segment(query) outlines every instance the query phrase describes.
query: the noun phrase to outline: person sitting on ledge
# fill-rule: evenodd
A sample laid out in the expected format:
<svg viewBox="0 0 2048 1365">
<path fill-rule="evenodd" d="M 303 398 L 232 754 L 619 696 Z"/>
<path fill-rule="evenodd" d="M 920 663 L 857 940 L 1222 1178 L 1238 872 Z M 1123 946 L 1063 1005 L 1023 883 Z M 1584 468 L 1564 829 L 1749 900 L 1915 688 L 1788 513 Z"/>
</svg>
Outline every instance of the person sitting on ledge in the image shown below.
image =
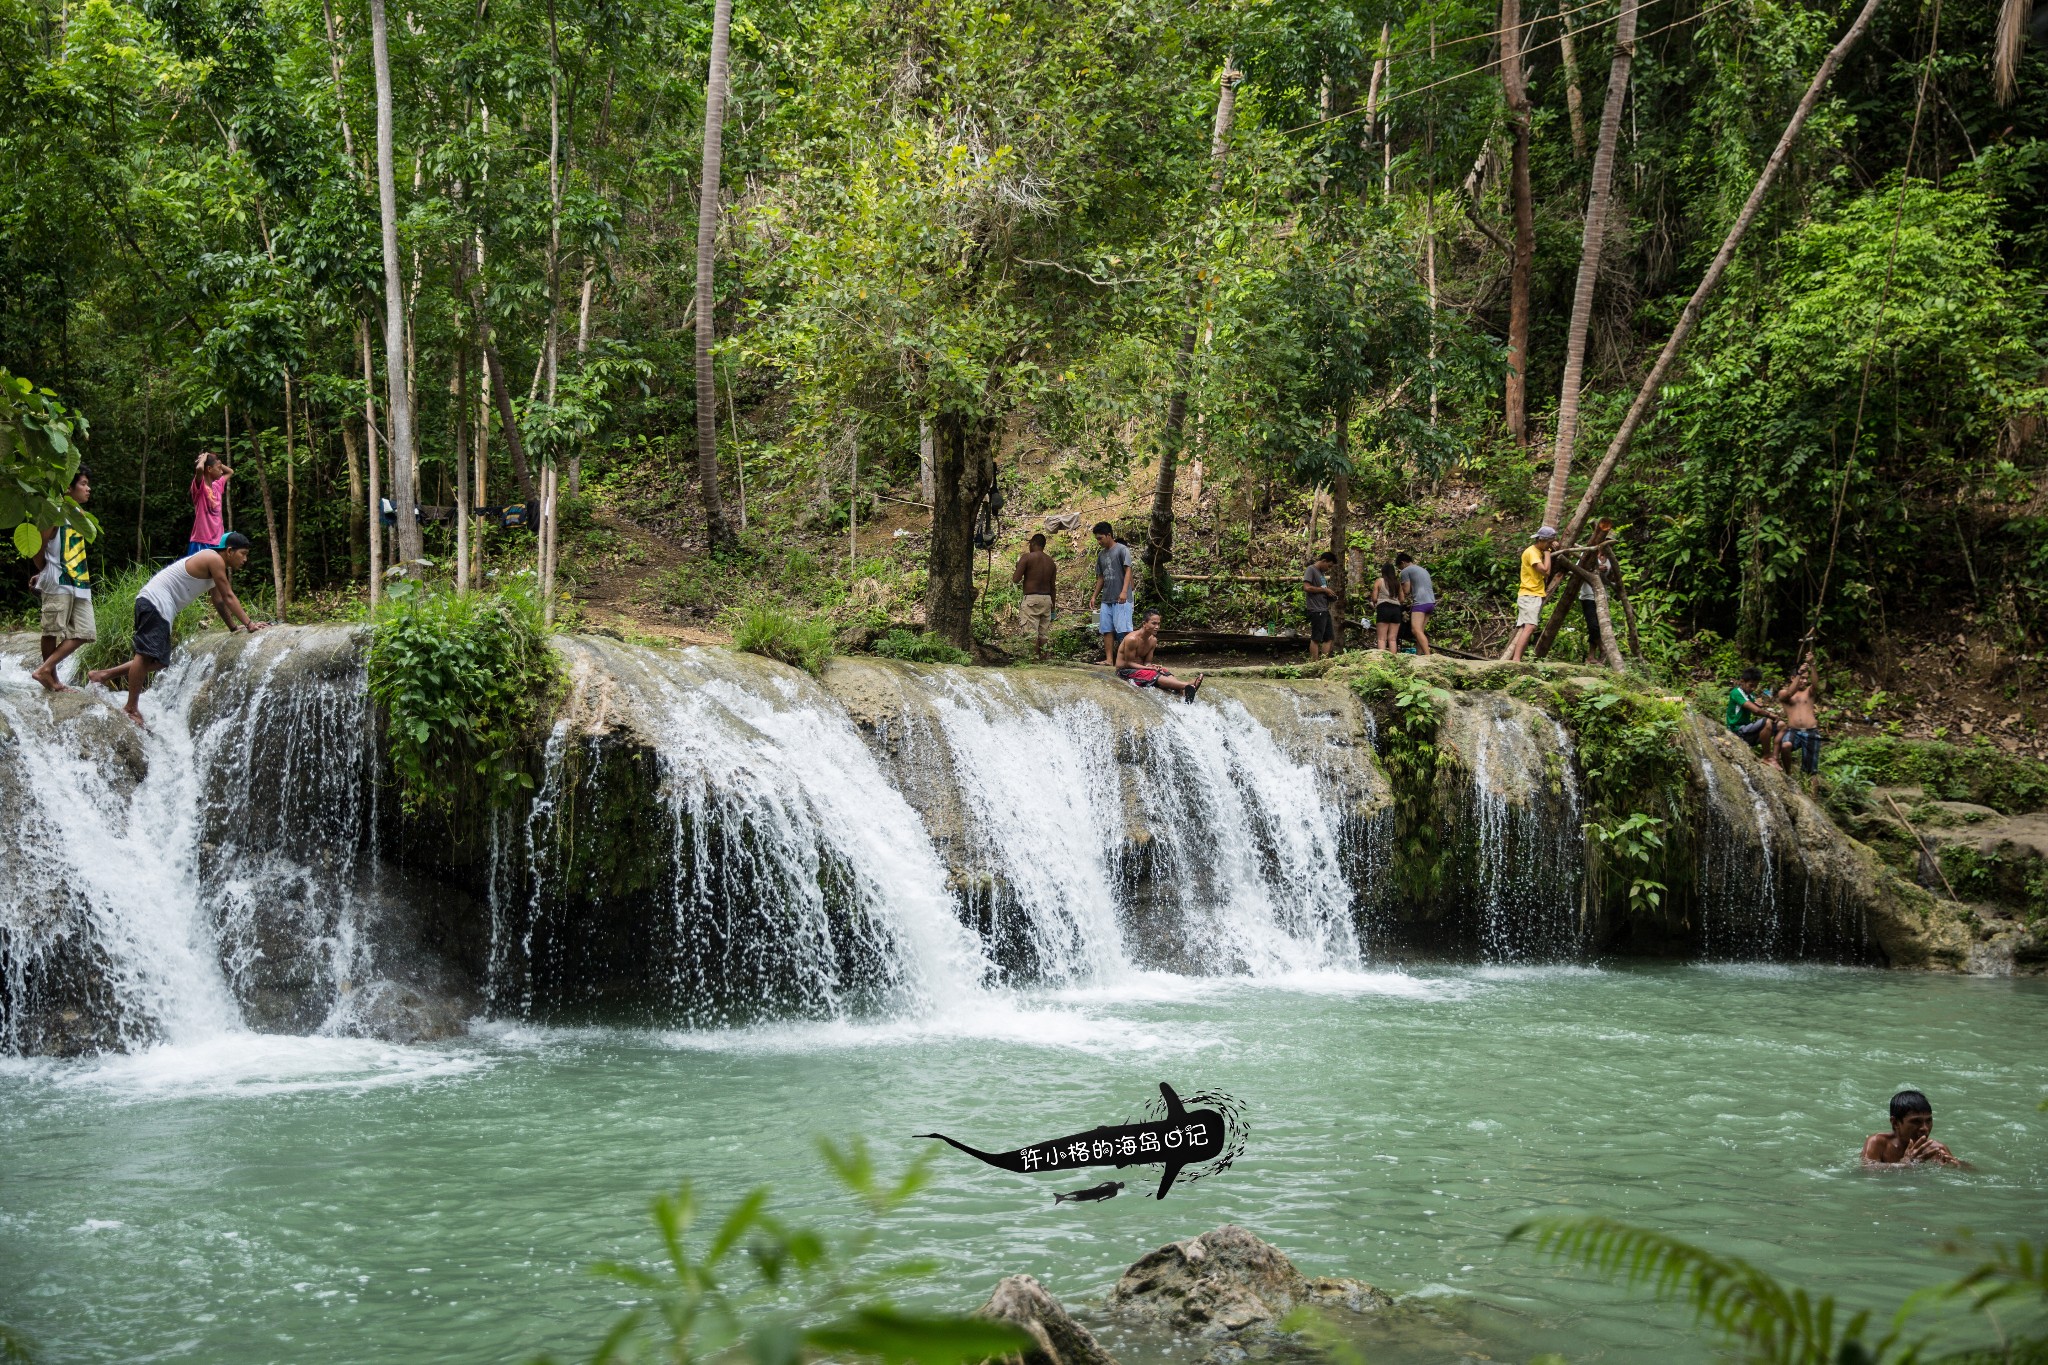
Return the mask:
<svg viewBox="0 0 2048 1365">
<path fill-rule="evenodd" d="M 1779 767 L 1777 738 L 1779 731 L 1778 723 L 1758 700 L 1762 675 L 1760 669 L 1750 666 L 1741 673 L 1738 684 L 1729 689 L 1724 720 L 1729 730 L 1754 747 L 1769 765 Z"/>
<path fill-rule="evenodd" d="M 1117 652 L 1117 676 L 1137 688 L 1155 687 L 1179 695 L 1184 702 L 1194 702 L 1205 675 L 1200 674 L 1191 682 L 1178 679 L 1152 661 L 1161 618 L 1157 611 L 1148 611 L 1140 625 L 1122 640 Z"/>
<path fill-rule="evenodd" d="M 1860 1156 L 1865 1166 L 1901 1166 L 1923 1164 L 1966 1167 L 1947 1147 L 1932 1138 L 1933 1115 L 1930 1102 L 1922 1092 L 1909 1089 L 1894 1094 L 1889 1105 L 1891 1132 L 1869 1136 Z"/>
</svg>

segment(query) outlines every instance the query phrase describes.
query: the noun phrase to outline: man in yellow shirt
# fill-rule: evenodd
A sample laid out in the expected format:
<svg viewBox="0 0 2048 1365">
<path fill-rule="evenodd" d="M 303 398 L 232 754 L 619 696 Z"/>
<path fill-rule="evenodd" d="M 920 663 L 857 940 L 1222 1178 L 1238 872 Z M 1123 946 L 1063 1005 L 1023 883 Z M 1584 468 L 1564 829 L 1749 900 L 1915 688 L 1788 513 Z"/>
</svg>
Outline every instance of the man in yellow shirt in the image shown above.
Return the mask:
<svg viewBox="0 0 2048 1365">
<path fill-rule="evenodd" d="M 1557 535 L 1555 528 L 1547 525 L 1539 528 L 1521 556 L 1516 630 L 1508 655 L 1509 660 L 1520 661 L 1539 624 L 1552 566 L 1552 553 Z"/>
</svg>

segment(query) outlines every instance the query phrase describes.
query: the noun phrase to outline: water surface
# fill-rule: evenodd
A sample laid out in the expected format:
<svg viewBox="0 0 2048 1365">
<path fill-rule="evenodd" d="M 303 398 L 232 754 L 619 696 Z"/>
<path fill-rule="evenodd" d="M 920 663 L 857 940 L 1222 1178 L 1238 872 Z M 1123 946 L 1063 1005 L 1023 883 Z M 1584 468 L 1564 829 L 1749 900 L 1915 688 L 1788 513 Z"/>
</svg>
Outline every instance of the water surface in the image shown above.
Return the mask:
<svg viewBox="0 0 2048 1365">
<path fill-rule="evenodd" d="M 703 1034 L 488 1026 L 461 1042 L 426 1048 L 243 1034 L 99 1062 L 0 1061 L 0 1317 L 30 1331 L 52 1361 L 502 1361 L 591 1347 L 623 1297 L 588 1272 L 593 1260 L 654 1256 L 646 1200 L 687 1174 L 719 1203 L 763 1182 L 786 1211 L 839 1227 L 853 1217 L 811 1149 L 816 1136 L 866 1137 L 892 1167 L 927 1147 L 908 1135 L 937 1128 L 991 1148 L 1135 1116 L 1158 1082 L 1231 1091 L 1248 1107 L 1251 1144 L 1235 1169 L 1170 1197 L 1054 1207 L 1050 1194 L 1100 1177 L 1010 1176 L 947 1152 L 929 1189 L 887 1237 L 941 1262 L 916 1298 L 971 1309 L 1003 1273 L 1030 1272 L 1075 1306 L 1100 1299 L 1123 1267 L 1149 1247 L 1236 1220 L 1280 1245 L 1309 1273 L 1352 1274 L 1430 1305 L 1443 1325 L 1402 1346 L 1368 1340 L 1375 1359 L 1444 1358 L 1467 1348 L 1515 1361 L 1541 1350 L 1625 1362 L 1709 1359 L 1682 1316 L 1536 1259 L 1502 1234 L 1530 1212 L 1567 1208 L 1608 1213 L 1749 1257 L 1798 1282 L 1882 1308 L 1954 1268 L 1938 1243 L 1963 1227 L 1992 1238 L 2048 1231 L 2047 1053 L 2043 983 L 1785 967 L 1467 969 L 1328 975 L 1257 984 L 1141 976 L 1112 991 L 994 997 L 956 1016 Z M 1891 1091 L 1912 1084 L 1935 1097 L 1938 1133 L 1981 1170 L 1870 1175 L 1854 1159 Z"/>
</svg>

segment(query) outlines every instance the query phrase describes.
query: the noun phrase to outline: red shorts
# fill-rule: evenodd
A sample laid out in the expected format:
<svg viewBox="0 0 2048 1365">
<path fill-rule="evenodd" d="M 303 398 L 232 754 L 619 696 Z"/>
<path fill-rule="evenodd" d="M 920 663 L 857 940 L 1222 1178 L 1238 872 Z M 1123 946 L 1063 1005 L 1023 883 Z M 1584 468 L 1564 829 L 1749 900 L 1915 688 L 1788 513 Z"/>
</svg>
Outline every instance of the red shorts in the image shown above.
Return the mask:
<svg viewBox="0 0 2048 1365">
<path fill-rule="evenodd" d="M 1142 688 L 1155 686 L 1158 678 L 1163 670 L 1149 667 L 1124 667 L 1117 670 L 1118 676 L 1135 687 Z"/>
</svg>

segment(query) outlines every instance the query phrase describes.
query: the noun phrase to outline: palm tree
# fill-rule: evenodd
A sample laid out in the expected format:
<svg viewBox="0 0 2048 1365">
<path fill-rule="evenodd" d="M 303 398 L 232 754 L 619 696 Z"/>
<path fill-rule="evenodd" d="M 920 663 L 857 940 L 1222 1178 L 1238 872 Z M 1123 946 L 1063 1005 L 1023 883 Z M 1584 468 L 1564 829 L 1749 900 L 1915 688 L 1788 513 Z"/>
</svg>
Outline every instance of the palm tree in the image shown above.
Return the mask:
<svg viewBox="0 0 2048 1365">
<path fill-rule="evenodd" d="M 406 323 L 398 243 L 393 140 L 393 104 L 384 0 L 370 0 L 376 97 L 376 153 L 386 299 L 387 413 L 396 509 L 397 556 L 400 563 L 411 564 L 423 557 L 423 546 L 411 491 L 415 486 L 410 398 L 406 390 Z"/>
<path fill-rule="evenodd" d="M 1622 0 L 1608 85 L 1593 164 L 1580 263 L 1568 336 L 1554 447 L 1554 460 L 1542 522 L 1555 527 L 1562 514 L 1578 420 L 1580 394 L 1595 288 L 1610 209 L 1613 167 L 1621 116 L 1626 97 L 1636 35 L 1638 0 Z"/>
<path fill-rule="evenodd" d="M 1512 138 L 1511 161 L 1511 188 L 1513 223 L 1510 286 L 1510 311 L 1507 344 L 1508 373 L 1505 382 L 1504 403 L 1506 426 L 1517 445 L 1527 445 L 1527 374 L 1534 239 L 1533 205 L 1529 160 L 1531 116 L 1526 76 L 1521 55 L 1522 25 L 1520 0 L 1501 0 L 1502 84 Z"/>
<path fill-rule="evenodd" d="M 2019 64 L 2028 40 L 2033 0 L 2003 0 L 1994 39 L 1994 88 L 1998 105 L 2009 105 L 2015 92 Z"/>
<path fill-rule="evenodd" d="M 716 380 L 711 352 L 714 339 L 714 269 L 722 157 L 722 138 L 727 87 L 731 0 L 716 0 L 707 85 L 696 257 L 696 308 L 695 337 L 697 449 L 699 478 L 709 547 L 715 550 L 732 543 L 732 535 L 726 519 L 719 490 L 716 433 Z"/>
</svg>

